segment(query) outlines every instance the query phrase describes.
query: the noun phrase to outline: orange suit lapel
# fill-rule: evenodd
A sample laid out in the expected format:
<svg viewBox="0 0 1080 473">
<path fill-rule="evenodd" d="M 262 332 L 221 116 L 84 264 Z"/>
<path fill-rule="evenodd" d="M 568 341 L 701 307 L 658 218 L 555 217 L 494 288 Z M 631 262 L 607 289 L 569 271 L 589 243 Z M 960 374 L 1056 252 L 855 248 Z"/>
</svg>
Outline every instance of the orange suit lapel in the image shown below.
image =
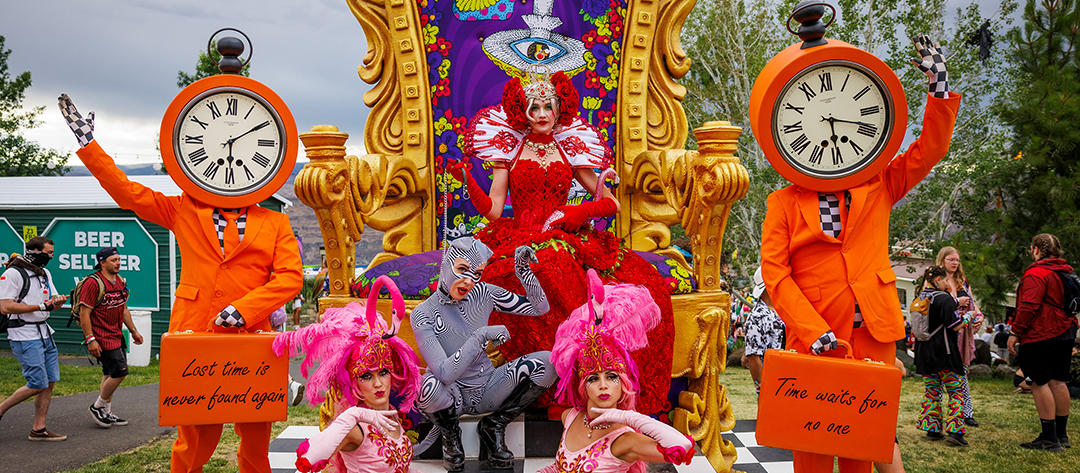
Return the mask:
<svg viewBox="0 0 1080 473">
<path fill-rule="evenodd" d="M 826 235 L 822 230 L 821 225 L 821 217 L 818 192 L 806 189 L 801 189 L 796 195 L 796 204 L 806 223 L 811 233 L 821 240 L 832 243 L 838 242 L 838 240 L 830 235 Z"/>
<path fill-rule="evenodd" d="M 239 254 L 252 244 L 267 217 L 266 210 L 256 206 L 252 206 L 247 209 L 246 215 L 246 219 L 243 237 L 238 245 L 224 258 L 227 260 Z"/>
<path fill-rule="evenodd" d="M 203 204 L 199 204 L 196 209 L 196 213 L 199 224 L 210 246 L 213 250 L 212 253 L 218 256 L 219 259 L 223 260 L 221 245 L 214 222 L 213 215 L 214 207 Z"/>
</svg>

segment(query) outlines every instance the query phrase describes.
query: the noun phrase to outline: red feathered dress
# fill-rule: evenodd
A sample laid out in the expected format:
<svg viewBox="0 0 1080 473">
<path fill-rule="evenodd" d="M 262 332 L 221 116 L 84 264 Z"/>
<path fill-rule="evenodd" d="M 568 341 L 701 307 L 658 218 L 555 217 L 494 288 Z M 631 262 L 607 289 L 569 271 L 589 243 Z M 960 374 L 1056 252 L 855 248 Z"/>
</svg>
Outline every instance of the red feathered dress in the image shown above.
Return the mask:
<svg viewBox="0 0 1080 473">
<path fill-rule="evenodd" d="M 540 317 L 525 317 L 494 313 L 489 324 L 507 326 L 512 338 L 498 348 L 507 360 L 532 352 L 552 349 L 557 328 L 570 312 L 585 303 L 587 290 L 586 270 L 595 269 L 605 284 L 628 283 L 646 287 L 661 309 L 662 320 L 658 326 L 648 333 L 649 346 L 632 354 L 640 370 L 641 391 L 638 395 L 637 410 L 648 415 L 671 410 L 667 395 L 669 390 L 674 332 L 670 288 L 655 268 L 630 249 L 620 246 L 620 241 L 612 232 L 595 230 L 588 224 L 578 231 L 570 233 L 557 229 L 541 232 L 544 223 L 557 208 L 566 204 L 573 178 L 573 170 L 580 167 L 597 168 L 610 163 L 611 151 L 595 129 L 578 117 L 568 126 L 557 128 L 553 134 L 560 151 L 560 158 L 550 160 L 545 168 L 534 160 L 518 160 L 526 132 L 509 128 L 500 105 L 482 110 L 474 119 L 466 136 L 469 152 L 480 159 L 499 162 L 509 166 L 509 190 L 514 216 L 500 218 L 477 232 L 476 236 L 494 252 L 481 280 L 520 294 L 525 294 L 514 272 L 514 255 L 516 247 L 528 244 L 535 250 L 539 263 L 532 266 L 548 299 L 551 311 Z M 543 408 L 553 403 L 553 389 L 537 401 Z"/>
</svg>

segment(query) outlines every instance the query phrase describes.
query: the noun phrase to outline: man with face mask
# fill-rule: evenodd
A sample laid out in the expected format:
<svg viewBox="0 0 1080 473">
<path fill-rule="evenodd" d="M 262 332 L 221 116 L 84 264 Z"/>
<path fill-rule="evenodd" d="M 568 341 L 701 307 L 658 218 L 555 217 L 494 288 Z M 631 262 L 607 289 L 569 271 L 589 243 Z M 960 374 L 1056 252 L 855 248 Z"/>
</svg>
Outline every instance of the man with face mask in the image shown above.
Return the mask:
<svg viewBox="0 0 1080 473">
<path fill-rule="evenodd" d="M 51 337 L 53 330 L 46 322 L 52 310 L 61 306 L 68 296 L 58 294 L 52 282 L 51 274 L 45 268 L 53 254 L 53 240 L 37 235 L 26 242 L 26 254 L 11 259 L 0 278 L 0 311 L 11 316 L 8 333 L 13 353 L 19 362 L 27 384 L 19 388 L 0 404 L 0 418 L 10 408 L 35 395 L 35 413 L 31 432 L 27 438 L 32 441 L 66 441 L 66 436 L 53 433 L 45 428 L 45 420 L 51 399 L 54 383 L 59 380 L 58 354 L 56 345 Z"/>
<path fill-rule="evenodd" d="M 442 433 L 444 467 L 451 472 L 464 470 L 464 455 L 458 418 L 462 414 L 489 414 L 479 422 L 480 460 L 483 467 L 495 469 L 512 469 L 514 457 L 505 444 L 505 427 L 557 380 L 557 375 L 549 360 L 550 351 L 529 353 L 495 369 L 485 351 L 487 342 L 497 346 L 511 338 L 505 326 L 487 326 L 492 311 L 536 317 L 549 311 L 547 299 L 529 264 L 537 261 L 533 250 L 526 246 L 518 247 L 515 256 L 515 272 L 527 295 L 523 297 L 497 286 L 479 281 L 492 252 L 486 245 L 468 236 L 452 241 L 443 256 L 437 292 L 415 308 L 410 317 L 419 350 L 427 365 L 418 402 L 419 407 L 436 425 Z"/>
</svg>

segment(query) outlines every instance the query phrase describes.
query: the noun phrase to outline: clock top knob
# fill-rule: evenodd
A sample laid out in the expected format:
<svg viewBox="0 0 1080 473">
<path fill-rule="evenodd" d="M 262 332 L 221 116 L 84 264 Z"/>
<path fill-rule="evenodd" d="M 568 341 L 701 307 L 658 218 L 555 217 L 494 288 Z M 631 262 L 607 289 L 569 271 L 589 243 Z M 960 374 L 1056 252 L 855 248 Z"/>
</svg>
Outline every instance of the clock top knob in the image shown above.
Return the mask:
<svg viewBox="0 0 1080 473">
<path fill-rule="evenodd" d="M 222 28 L 211 35 L 207 45 L 207 51 L 212 61 L 215 56 L 210 52 L 211 48 L 215 43 L 214 38 L 220 33 L 228 30 L 237 32 L 244 37 L 249 47 L 247 60 L 243 60 L 239 57 L 245 50 L 244 42 L 233 36 L 227 36 L 222 38 L 216 42 L 216 47 L 217 51 L 221 56 L 221 60 L 214 61 L 222 74 L 239 74 L 245 65 L 249 63 L 253 49 L 250 38 L 240 30 L 233 28 Z"/>
<path fill-rule="evenodd" d="M 829 43 L 824 38 L 826 29 L 835 20 L 836 12 L 834 7 L 819 0 L 803 0 L 797 4 L 787 22 L 789 32 L 797 35 L 804 41 L 800 49 L 808 49 L 816 46 L 820 46 Z M 825 11 L 825 7 L 832 9 L 832 16 L 827 24 L 823 24 L 821 20 Z M 792 19 L 800 23 L 797 32 L 791 30 L 790 24 Z"/>
</svg>

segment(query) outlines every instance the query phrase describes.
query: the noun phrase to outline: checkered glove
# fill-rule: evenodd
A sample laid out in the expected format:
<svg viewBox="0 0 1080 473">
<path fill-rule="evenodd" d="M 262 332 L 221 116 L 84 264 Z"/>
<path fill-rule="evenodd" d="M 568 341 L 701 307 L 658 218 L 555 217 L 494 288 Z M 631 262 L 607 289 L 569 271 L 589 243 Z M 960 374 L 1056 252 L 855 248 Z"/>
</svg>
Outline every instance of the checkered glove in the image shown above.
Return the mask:
<svg viewBox="0 0 1080 473">
<path fill-rule="evenodd" d="M 225 327 L 243 327 L 246 323 L 244 319 L 237 309 L 231 305 L 222 310 L 215 321 L 215 325 Z"/>
<path fill-rule="evenodd" d="M 914 64 L 929 77 L 929 92 L 936 98 L 949 99 L 948 86 L 948 76 L 945 58 L 938 43 L 932 41 L 928 35 L 918 35 L 912 40 L 921 57 L 920 59 L 910 59 Z"/>
<path fill-rule="evenodd" d="M 67 123 L 75 135 L 81 147 L 85 147 L 94 139 L 92 134 L 94 127 L 94 118 L 95 114 L 92 110 L 87 117 L 83 118 L 66 94 L 62 94 L 58 99 L 60 109 Z"/>
<path fill-rule="evenodd" d="M 838 346 L 837 338 L 833 332 L 829 330 L 815 341 L 811 346 L 811 350 L 815 355 L 819 355 L 827 351 L 835 350 Z"/>
</svg>

